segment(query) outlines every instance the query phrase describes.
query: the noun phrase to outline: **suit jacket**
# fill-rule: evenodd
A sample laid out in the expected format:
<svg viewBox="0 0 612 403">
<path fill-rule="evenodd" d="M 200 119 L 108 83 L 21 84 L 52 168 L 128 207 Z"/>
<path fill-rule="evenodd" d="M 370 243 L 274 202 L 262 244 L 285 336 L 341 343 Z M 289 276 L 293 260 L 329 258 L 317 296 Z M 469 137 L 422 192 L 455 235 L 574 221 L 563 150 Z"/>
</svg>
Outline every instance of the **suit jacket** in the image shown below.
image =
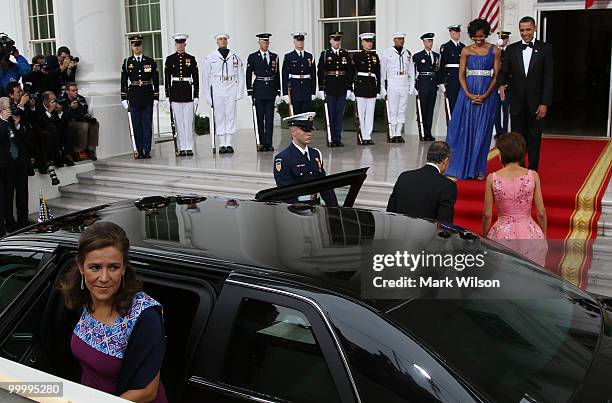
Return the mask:
<svg viewBox="0 0 612 403">
<path fill-rule="evenodd" d="M 246 73 L 246 78 L 247 94 L 255 98 L 265 100 L 274 100 L 276 96 L 280 96 L 280 72 L 279 59 L 278 54 L 268 51 L 268 63 L 265 63 L 259 50 L 248 55 Z"/>
<path fill-rule="evenodd" d="M 440 174 L 435 166 L 426 165 L 418 169 L 404 172 L 398 178 L 388 202 L 387 211 L 418 217 L 434 219 L 446 223 L 452 223 L 454 218 L 454 206 L 457 196 L 457 188 L 455 182 Z"/>
<path fill-rule="evenodd" d="M 0 166 L 5 167 L 8 165 L 9 160 L 10 156 L 10 127 L 9 123 L 1 119 L 0 120 Z M 3 168 L 1 169 L 7 169 Z"/>
<path fill-rule="evenodd" d="M 498 82 L 499 86 L 507 84 L 512 96 L 510 106 L 511 113 L 515 115 L 521 113 L 525 100 L 529 109 L 534 114 L 540 104 L 550 106 L 552 102 L 553 90 L 553 63 L 552 46 L 541 41 L 535 40 L 527 76 L 524 69 L 522 40 L 509 45 L 504 53 L 501 72 Z"/>
</svg>

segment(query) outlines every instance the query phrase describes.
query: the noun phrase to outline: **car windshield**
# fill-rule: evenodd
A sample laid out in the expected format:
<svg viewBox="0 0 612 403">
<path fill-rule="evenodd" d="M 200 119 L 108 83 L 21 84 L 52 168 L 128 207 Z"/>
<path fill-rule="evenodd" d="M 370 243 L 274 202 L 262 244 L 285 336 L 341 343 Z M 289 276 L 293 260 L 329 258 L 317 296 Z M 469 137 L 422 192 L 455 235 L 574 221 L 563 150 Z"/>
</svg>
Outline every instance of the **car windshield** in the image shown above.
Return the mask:
<svg viewBox="0 0 612 403">
<path fill-rule="evenodd" d="M 532 267 L 527 263 L 491 249 L 487 261 L 493 270 L 509 271 L 512 265 L 514 287 L 540 287 L 545 298 L 518 298 L 507 288 L 499 291 L 506 294 L 496 299 L 480 296 L 478 290 L 465 299 L 430 299 L 421 297 L 399 303 L 385 312 L 391 319 L 426 345 L 490 399 L 497 402 L 555 402 L 568 401 L 583 381 L 595 354 L 601 327 L 602 314 L 598 303 L 587 294 L 556 277 Z"/>
</svg>

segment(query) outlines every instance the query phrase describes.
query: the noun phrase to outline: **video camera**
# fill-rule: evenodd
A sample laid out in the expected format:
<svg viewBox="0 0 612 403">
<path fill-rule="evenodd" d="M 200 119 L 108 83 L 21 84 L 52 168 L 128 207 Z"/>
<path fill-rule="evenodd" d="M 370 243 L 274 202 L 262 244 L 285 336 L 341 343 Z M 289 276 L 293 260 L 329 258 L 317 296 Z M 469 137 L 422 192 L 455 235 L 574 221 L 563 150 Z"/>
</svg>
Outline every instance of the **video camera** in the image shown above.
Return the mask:
<svg viewBox="0 0 612 403">
<path fill-rule="evenodd" d="M 16 49 L 14 40 L 11 39 L 8 35 L 4 33 L 0 33 L 0 59 L 7 59 L 14 53 Z"/>
</svg>

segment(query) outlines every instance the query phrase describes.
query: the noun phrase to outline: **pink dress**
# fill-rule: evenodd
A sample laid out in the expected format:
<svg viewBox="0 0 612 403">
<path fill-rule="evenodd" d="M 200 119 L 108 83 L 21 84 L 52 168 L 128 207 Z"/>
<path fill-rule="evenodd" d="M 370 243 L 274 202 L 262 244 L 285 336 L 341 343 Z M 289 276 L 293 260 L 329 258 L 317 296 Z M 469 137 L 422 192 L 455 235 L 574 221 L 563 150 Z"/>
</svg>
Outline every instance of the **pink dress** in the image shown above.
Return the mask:
<svg viewBox="0 0 612 403">
<path fill-rule="evenodd" d="M 514 177 L 501 177 L 493 172 L 493 196 L 497 209 L 498 219 L 488 232 L 487 237 L 505 245 L 523 255 L 529 259 L 543 266 L 545 262 L 547 247 L 544 234 L 540 227 L 533 219 L 531 215 L 535 185 L 533 171 L 529 170 L 525 175 Z"/>
</svg>

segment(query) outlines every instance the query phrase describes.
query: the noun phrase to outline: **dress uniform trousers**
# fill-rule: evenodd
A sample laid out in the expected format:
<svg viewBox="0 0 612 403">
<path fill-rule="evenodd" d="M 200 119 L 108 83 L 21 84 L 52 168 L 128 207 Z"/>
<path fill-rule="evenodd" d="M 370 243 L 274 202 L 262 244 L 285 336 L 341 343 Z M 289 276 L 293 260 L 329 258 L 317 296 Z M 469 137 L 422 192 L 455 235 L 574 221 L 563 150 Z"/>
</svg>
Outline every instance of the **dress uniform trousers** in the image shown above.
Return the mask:
<svg viewBox="0 0 612 403">
<path fill-rule="evenodd" d="M 421 116 L 424 130 L 423 136 L 426 137 L 432 136 L 432 128 L 434 111 L 437 94 L 437 84 L 432 76 L 420 76 L 417 80 L 417 88 L 420 102 L 422 117 Z"/>
<path fill-rule="evenodd" d="M 371 135 L 373 130 L 374 116 L 375 106 L 376 102 L 376 98 L 370 98 L 356 97 L 356 101 L 358 110 L 360 125 L 361 136 L 362 140 L 371 140 Z"/>
<path fill-rule="evenodd" d="M 194 101 L 189 102 L 171 102 L 172 109 L 176 132 L 177 134 L 177 147 L 179 151 L 193 150 L 193 127 Z"/>
<path fill-rule="evenodd" d="M 330 130 L 331 132 L 331 138 L 332 142 L 336 142 L 341 141 L 341 135 L 343 127 L 343 119 L 344 111 L 346 100 L 346 95 L 338 96 L 326 95 L 326 100 L 328 108 Z"/>
<path fill-rule="evenodd" d="M 223 81 L 215 77 L 212 82 L 213 89 L 213 93 L 215 128 L 219 141 L 218 147 L 226 147 L 231 146 L 231 137 L 236 131 L 235 119 L 236 115 L 236 103 L 237 105 L 236 94 L 238 91 L 238 80 L 228 81 Z"/>
<path fill-rule="evenodd" d="M 147 154 L 151 152 L 152 132 L 153 104 L 144 106 L 130 105 L 130 111 L 134 133 L 134 137 L 136 145 L 136 149 Z"/>
<path fill-rule="evenodd" d="M 255 102 L 257 122 L 260 142 L 261 145 L 272 146 L 272 141 L 274 118 L 275 99 L 267 99 L 255 98 Z"/>
</svg>

